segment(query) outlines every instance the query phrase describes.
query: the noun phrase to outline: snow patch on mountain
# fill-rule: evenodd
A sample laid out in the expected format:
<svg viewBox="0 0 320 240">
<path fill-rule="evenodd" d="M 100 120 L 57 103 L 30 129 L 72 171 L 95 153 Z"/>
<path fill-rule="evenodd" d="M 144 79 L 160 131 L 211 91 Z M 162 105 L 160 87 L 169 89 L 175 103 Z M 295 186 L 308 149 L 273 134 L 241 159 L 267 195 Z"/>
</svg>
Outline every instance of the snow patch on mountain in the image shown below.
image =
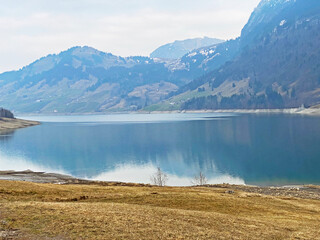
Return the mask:
<svg viewBox="0 0 320 240">
<path fill-rule="evenodd" d="M 286 20 L 282 20 L 279 24 L 279 26 L 283 26 L 286 22 Z"/>
</svg>

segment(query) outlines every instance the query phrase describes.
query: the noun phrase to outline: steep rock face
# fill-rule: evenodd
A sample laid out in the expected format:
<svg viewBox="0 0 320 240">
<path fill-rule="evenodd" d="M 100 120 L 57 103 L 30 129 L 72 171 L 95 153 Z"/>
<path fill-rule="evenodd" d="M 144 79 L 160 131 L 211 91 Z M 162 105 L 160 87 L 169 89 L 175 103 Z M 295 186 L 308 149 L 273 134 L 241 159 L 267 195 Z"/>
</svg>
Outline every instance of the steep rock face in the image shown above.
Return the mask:
<svg viewBox="0 0 320 240">
<path fill-rule="evenodd" d="M 215 71 L 210 72 L 202 78 L 188 84 L 189 88 L 182 91 L 199 91 L 202 93 L 191 99 L 189 98 L 180 105 L 185 109 L 218 108 L 271 108 L 298 107 L 302 105 L 314 105 L 320 103 L 320 1 L 312 0 L 263 0 L 256 9 L 242 32 L 239 45 L 239 53 L 234 58 Z"/>
<path fill-rule="evenodd" d="M 166 45 L 161 46 L 151 53 L 150 56 L 152 58 L 173 59 L 178 59 L 182 57 L 186 54 L 193 50 L 208 46 L 214 45 L 223 42 L 223 40 L 213 38 L 203 37 L 205 38 L 201 38 L 189 39 L 180 41 L 176 41 L 172 43 L 164 44 Z"/>
<path fill-rule="evenodd" d="M 0 108 L 0 117 L 9 118 L 14 118 L 14 116 L 10 111 L 3 108 Z"/>
</svg>

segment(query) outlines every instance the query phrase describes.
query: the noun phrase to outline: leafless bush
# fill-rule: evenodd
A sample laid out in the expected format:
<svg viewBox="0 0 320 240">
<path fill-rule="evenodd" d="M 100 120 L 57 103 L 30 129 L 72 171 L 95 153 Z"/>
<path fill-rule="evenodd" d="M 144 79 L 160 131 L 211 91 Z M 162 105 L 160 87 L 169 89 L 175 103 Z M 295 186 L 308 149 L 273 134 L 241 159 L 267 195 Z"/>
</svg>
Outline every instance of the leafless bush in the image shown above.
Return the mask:
<svg viewBox="0 0 320 240">
<path fill-rule="evenodd" d="M 205 185 L 209 182 L 208 181 L 205 175 L 200 171 L 198 175 L 194 176 L 194 177 L 191 183 L 193 184 L 191 185 L 201 186 Z"/>
<path fill-rule="evenodd" d="M 154 185 L 161 186 L 165 186 L 167 181 L 168 181 L 168 176 L 163 172 L 162 171 L 160 168 L 161 167 L 158 167 L 156 173 L 154 173 L 151 177 L 151 181 Z"/>
</svg>

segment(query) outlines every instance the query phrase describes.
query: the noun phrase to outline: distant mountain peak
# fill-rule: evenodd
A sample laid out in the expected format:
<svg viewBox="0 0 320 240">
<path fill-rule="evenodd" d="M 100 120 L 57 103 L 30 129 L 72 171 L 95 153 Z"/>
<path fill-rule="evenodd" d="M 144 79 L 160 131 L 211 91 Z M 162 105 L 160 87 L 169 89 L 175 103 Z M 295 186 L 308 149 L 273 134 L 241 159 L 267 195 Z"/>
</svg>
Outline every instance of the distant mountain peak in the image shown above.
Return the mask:
<svg viewBox="0 0 320 240">
<path fill-rule="evenodd" d="M 76 47 L 72 47 L 67 50 L 60 53 L 59 55 L 62 54 L 70 54 L 75 56 L 84 57 L 91 55 L 113 55 L 110 53 L 106 53 L 99 50 L 95 48 L 88 46 L 74 46 Z"/>
<path fill-rule="evenodd" d="M 202 38 L 198 38 L 182 40 L 177 40 L 171 43 L 166 44 L 158 48 L 150 54 L 151 59 L 152 58 L 173 59 L 178 59 L 182 57 L 186 54 L 196 49 L 213 45 L 224 42 L 224 40 L 217 39 L 215 38 L 204 37 Z"/>
</svg>

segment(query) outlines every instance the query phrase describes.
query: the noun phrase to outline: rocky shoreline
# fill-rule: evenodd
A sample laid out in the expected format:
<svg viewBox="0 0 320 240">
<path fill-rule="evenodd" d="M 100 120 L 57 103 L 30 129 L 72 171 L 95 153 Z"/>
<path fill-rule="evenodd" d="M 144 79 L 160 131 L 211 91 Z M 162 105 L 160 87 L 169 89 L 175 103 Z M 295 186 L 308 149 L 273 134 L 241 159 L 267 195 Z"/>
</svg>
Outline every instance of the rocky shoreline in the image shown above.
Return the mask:
<svg viewBox="0 0 320 240">
<path fill-rule="evenodd" d="M 0 117 L 0 131 L 11 130 L 22 128 L 39 125 L 40 123 L 36 121 L 32 121 L 19 119 L 15 118 L 10 118 Z"/>
<path fill-rule="evenodd" d="M 21 181 L 31 182 L 38 183 L 46 183 L 61 184 L 76 183 L 80 181 L 71 176 L 59 174 L 52 173 L 38 172 L 34 172 L 30 170 L 26 170 L 24 171 L 0 171 L 0 180 Z"/>
<path fill-rule="evenodd" d="M 13 181 L 20 181 L 37 183 L 50 184 L 76 184 L 91 185 L 114 186 L 150 186 L 147 184 L 126 183 L 118 182 L 110 182 L 96 181 L 76 178 L 72 176 L 61 174 L 56 173 L 36 172 L 29 170 L 23 171 L 0 171 L 0 180 Z"/>
</svg>

